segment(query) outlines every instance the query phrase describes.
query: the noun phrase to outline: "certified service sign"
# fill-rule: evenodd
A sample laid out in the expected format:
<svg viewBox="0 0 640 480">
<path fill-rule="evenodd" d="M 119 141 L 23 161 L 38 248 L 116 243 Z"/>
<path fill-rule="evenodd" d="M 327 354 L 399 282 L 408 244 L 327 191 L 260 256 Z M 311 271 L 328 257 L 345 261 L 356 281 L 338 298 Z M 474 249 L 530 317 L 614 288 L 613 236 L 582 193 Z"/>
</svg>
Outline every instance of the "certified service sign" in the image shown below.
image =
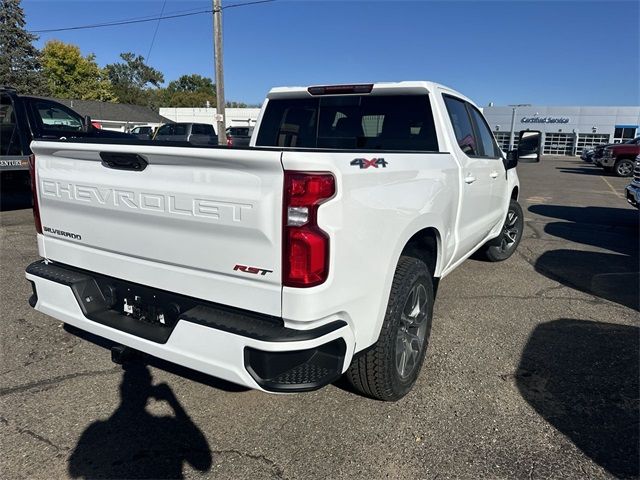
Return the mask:
<svg viewBox="0 0 640 480">
<path fill-rule="evenodd" d="M 547 124 L 564 124 L 569 123 L 570 119 L 567 117 L 542 117 L 534 116 L 532 117 L 524 117 L 521 119 L 521 123 L 526 123 Z"/>
</svg>

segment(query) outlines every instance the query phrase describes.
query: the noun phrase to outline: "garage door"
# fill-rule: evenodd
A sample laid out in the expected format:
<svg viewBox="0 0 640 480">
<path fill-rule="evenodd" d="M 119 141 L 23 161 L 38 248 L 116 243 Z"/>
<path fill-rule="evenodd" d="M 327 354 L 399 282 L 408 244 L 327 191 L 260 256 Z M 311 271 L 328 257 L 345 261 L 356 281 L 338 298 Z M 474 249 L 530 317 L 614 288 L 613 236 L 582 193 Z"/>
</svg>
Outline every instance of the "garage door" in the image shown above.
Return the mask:
<svg viewBox="0 0 640 480">
<path fill-rule="evenodd" d="M 545 133 L 543 149 L 543 154 L 560 155 L 572 155 L 574 144 L 574 135 L 565 133 Z"/>
<path fill-rule="evenodd" d="M 576 152 L 577 155 L 581 155 L 584 149 L 602 144 L 606 144 L 609 143 L 609 134 L 588 134 L 579 134 L 578 137 Z"/>
</svg>

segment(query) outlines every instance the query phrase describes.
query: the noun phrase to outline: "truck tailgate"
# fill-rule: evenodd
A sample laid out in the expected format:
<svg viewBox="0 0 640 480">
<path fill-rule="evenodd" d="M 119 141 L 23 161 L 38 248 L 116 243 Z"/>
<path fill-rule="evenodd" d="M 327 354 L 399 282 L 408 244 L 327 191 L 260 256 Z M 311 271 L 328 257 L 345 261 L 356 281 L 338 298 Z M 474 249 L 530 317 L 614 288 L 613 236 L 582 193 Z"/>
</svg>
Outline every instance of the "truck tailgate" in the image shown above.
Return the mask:
<svg viewBox="0 0 640 480">
<path fill-rule="evenodd" d="M 36 158 L 38 195 L 43 234 L 39 239 L 41 254 L 51 260 L 173 292 L 272 315 L 281 315 L 281 242 L 283 170 L 279 150 L 241 150 L 161 146 L 97 144 L 35 141 L 31 146 Z M 136 155 L 142 158 L 139 170 L 111 168 L 121 166 Z M 109 168 L 103 158 L 112 159 L 114 154 L 121 154 Z"/>
</svg>

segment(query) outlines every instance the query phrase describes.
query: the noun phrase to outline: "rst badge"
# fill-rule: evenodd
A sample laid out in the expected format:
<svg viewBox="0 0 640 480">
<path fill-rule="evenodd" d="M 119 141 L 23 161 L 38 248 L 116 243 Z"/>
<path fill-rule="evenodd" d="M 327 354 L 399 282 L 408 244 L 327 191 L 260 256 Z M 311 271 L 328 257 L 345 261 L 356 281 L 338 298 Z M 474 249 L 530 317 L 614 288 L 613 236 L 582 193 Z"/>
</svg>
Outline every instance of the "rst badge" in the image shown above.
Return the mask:
<svg viewBox="0 0 640 480">
<path fill-rule="evenodd" d="M 370 160 L 363 158 L 358 158 L 351 161 L 350 164 L 352 166 L 359 166 L 360 169 L 366 169 L 370 167 L 378 168 L 380 166 L 385 169 L 388 163 L 382 158 L 374 158 Z"/>
<path fill-rule="evenodd" d="M 251 274 L 258 275 L 258 274 L 263 276 L 267 274 L 267 273 L 271 273 L 274 271 L 260 268 L 236 264 L 233 270 Z"/>
</svg>

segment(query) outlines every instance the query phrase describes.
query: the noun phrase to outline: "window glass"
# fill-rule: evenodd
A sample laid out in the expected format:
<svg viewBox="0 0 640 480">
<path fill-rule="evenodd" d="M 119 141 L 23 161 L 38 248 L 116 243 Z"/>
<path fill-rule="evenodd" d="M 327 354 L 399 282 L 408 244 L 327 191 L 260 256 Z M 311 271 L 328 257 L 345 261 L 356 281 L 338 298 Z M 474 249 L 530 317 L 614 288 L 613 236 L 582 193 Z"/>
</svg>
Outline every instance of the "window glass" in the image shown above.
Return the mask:
<svg viewBox="0 0 640 480">
<path fill-rule="evenodd" d="M 488 157 L 496 158 L 501 156 L 497 148 L 492 134 L 487 125 L 485 120 L 477 109 L 471 105 L 467 104 L 470 111 L 479 136 L 483 156 Z"/>
<path fill-rule="evenodd" d="M 204 125 L 200 124 L 193 124 L 192 127 L 191 133 L 195 135 L 203 135 L 207 134 L 205 132 Z"/>
<path fill-rule="evenodd" d="M 0 98 L 0 155 L 22 155 L 23 153 L 20 140 L 18 133 L 13 105 L 8 95 L 2 95 Z"/>
<path fill-rule="evenodd" d="M 82 120 L 80 116 L 58 104 L 46 101 L 37 101 L 35 104 L 35 110 L 42 124 L 44 129 L 48 130 L 69 131 L 81 131 L 83 127 Z"/>
<path fill-rule="evenodd" d="M 419 151 L 438 151 L 438 144 L 428 95 L 345 95 L 311 98 L 275 99 L 269 101 L 257 140 L 257 146 L 278 146 L 285 147 L 384 150 Z"/>
<path fill-rule="evenodd" d="M 187 134 L 187 125 L 183 124 L 174 124 L 173 127 L 173 135 L 183 136 Z"/>
<path fill-rule="evenodd" d="M 444 99 L 455 134 L 458 143 L 462 151 L 469 156 L 474 156 L 479 155 L 477 144 L 469 115 L 464 102 L 449 96 L 445 96 Z"/>
<path fill-rule="evenodd" d="M 228 133 L 229 135 L 238 136 L 249 136 L 249 128 L 247 127 L 233 127 L 228 129 Z"/>
<path fill-rule="evenodd" d="M 165 124 L 158 129 L 157 135 L 172 135 L 173 133 L 173 125 L 171 124 Z"/>
</svg>

